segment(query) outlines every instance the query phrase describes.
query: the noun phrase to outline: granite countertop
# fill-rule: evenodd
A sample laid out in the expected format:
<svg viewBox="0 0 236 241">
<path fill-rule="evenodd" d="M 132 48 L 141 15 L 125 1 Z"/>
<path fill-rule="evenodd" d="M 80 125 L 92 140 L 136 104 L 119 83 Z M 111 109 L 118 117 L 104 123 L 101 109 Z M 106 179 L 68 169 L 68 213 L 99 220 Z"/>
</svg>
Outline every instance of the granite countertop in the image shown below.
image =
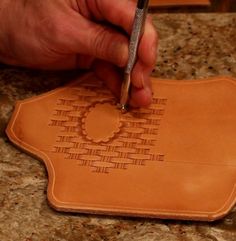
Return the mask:
<svg viewBox="0 0 236 241">
<path fill-rule="evenodd" d="M 200 222 L 160 220 L 156 219 L 109 217 L 90 215 L 73 214 L 56 212 L 49 207 L 46 200 L 47 175 L 43 163 L 31 157 L 17 149 L 9 142 L 4 132 L 5 128 L 13 109 L 15 101 L 42 93 L 61 85 L 79 75 L 78 71 L 74 71 L 58 73 L 28 70 L 1 65 L 0 70 L 0 241 L 58 241 L 91 240 L 95 241 L 110 240 L 116 241 L 141 240 L 155 241 L 153 240 L 210 241 L 231 241 L 236 240 L 236 207 L 222 220 L 211 223 Z M 236 77 L 236 14 L 208 14 L 153 14 L 155 25 L 158 30 L 160 39 L 159 57 L 153 75 L 160 78 L 183 79 L 193 79 L 219 75 L 225 75 Z"/>
</svg>

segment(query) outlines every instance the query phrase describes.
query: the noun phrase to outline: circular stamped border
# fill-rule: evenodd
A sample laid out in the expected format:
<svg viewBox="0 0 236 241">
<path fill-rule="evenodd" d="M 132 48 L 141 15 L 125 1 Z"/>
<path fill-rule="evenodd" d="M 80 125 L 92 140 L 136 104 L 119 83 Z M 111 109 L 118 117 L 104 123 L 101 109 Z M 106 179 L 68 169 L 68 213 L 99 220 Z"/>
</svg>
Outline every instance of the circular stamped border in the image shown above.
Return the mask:
<svg viewBox="0 0 236 241">
<path fill-rule="evenodd" d="M 121 130 L 122 126 L 123 126 L 121 121 L 119 121 L 119 123 L 117 127 L 117 130 L 112 132 L 112 134 L 105 138 L 103 138 L 99 140 L 95 140 L 91 137 L 90 137 L 86 131 L 85 127 L 85 123 L 88 116 L 95 107 L 96 109 L 96 105 L 102 105 L 106 104 L 115 105 L 113 106 L 117 108 L 117 104 L 115 102 L 105 101 L 98 101 L 93 103 L 92 103 L 84 113 L 82 117 L 82 124 L 81 126 L 82 130 L 82 134 L 85 139 L 91 141 L 95 143 L 106 143 L 113 139 L 117 134 L 121 132 Z"/>
</svg>

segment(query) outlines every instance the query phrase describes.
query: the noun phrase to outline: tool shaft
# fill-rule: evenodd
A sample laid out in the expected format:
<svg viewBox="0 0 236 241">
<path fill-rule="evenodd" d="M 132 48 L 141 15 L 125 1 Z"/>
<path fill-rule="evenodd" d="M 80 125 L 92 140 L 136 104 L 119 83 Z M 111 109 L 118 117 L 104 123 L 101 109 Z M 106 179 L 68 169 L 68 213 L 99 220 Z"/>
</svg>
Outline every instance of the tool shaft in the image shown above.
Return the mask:
<svg viewBox="0 0 236 241">
<path fill-rule="evenodd" d="M 120 102 L 120 106 L 122 110 L 126 109 L 129 98 L 131 82 L 131 73 L 136 62 L 137 56 L 137 52 L 139 44 L 140 39 L 143 33 L 144 24 L 145 22 L 148 4 L 149 0 L 139 0 L 137 4 L 137 6 L 131 34 L 130 38 L 129 49 L 129 56 L 127 65 L 124 72 L 124 79 L 122 84 Z"/>
<path fill-rule="evenodd" d="M 129 54 L 128 63 L 126 67 L 125 72 L 126 74 L 130 74 L 133 68 L 136 61 L 137 55 L 137 51 L 139 43 L 140 38 L 142 33 L 143 28 L 144 12 L 146 10 L 137 8 L 133 25 L 133 27 L 130 39 L 129 48 Z"/>
</svg>

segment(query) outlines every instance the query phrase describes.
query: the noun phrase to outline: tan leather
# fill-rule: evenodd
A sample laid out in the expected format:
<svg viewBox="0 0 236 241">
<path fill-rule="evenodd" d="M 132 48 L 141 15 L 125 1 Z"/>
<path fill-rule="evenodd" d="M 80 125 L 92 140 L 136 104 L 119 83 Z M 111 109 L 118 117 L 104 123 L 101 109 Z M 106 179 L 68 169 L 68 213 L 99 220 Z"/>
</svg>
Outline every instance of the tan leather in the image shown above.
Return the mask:
<svg viewBox="0 0 236 241">
<path fill-rule="evenodd" d="M 191 6 L 198 5 L 209 6 L 210 4 L 210 0 L 150 0 L 149 2 L 149 6 L 152 7 L 167 6 L 182 6 L 193 5 Z"/>
<path fill-rule="evenodd" d="M 116 101 L 110 93 L 92 74 L 88 74 L 70 85 L 33 98 L 17 102 L 14 112 L 7 128 L 7 134 L 11 141 L 24 150 L 43 160 L 49 173 L 48 198 L 50 203 L 56 210 L 94 213 L 181 219 L 208 220 L 214 220 L 226 215 L 235 203 L 236 193 L 235 187 L 236 181 L 236 84 L 234 80 L 224 77 L 206 80 L 185 81 L 158 80 L 153 78 L 154 98 L 153 104 L 148 109 L 132 110 L 128 113 L 122 115 L 116 108 Z"/>
</svg>

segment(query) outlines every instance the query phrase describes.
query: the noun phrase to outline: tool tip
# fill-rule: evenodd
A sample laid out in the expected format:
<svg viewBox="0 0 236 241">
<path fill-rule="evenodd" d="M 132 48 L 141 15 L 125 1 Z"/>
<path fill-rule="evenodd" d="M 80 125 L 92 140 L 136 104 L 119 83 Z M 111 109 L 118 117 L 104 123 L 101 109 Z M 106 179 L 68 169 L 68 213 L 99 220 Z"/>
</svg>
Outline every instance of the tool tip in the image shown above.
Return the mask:
<svg viewBox="0 0 236 241">
<path fill-rule="evenodd" d="M 122 113 L 126 113 L 127 111 L 127 106 L 124 104 L 118 103 L 117 106 L 121 111 Z"/>
</svg>

